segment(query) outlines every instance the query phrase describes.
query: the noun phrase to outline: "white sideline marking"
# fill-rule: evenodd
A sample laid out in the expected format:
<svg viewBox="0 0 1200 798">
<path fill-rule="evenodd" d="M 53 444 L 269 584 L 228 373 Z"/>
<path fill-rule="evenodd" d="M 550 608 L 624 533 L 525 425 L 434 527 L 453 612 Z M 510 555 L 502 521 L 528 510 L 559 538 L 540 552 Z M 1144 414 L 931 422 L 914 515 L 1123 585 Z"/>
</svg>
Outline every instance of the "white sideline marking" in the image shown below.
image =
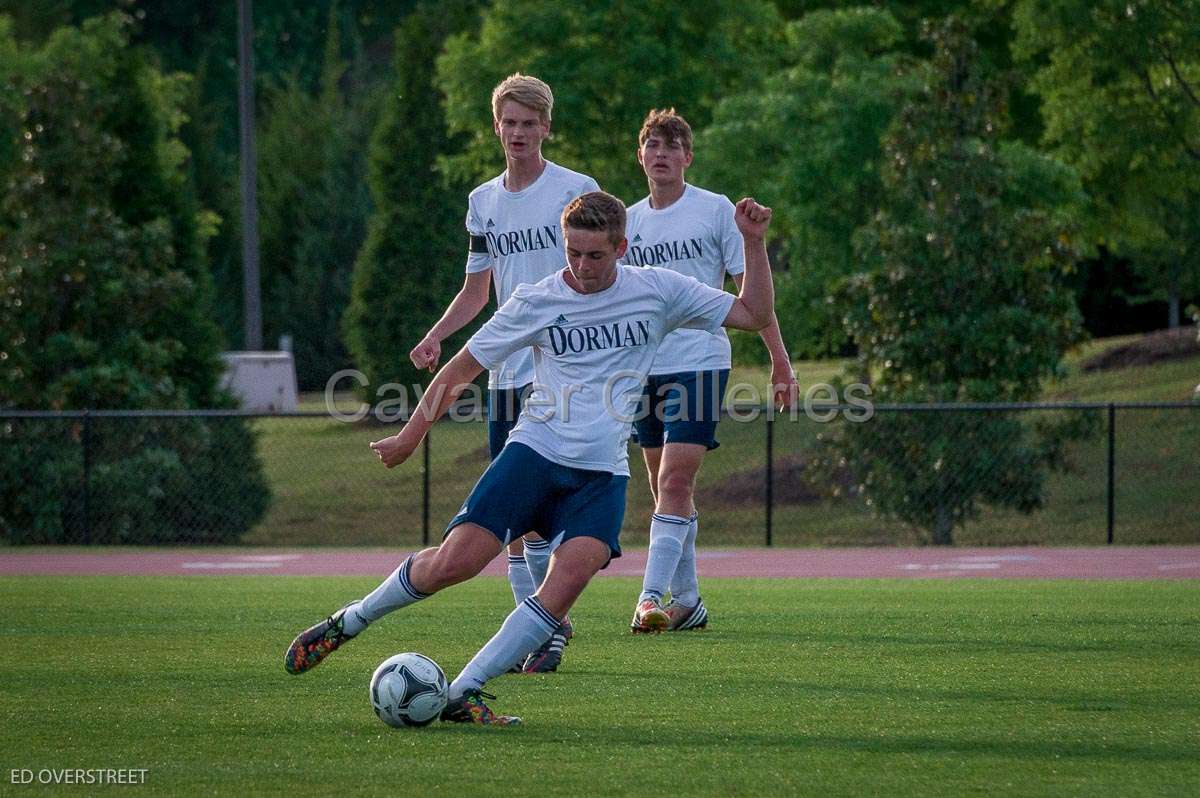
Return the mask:
<svg viewBox="0 0 1200 798">
<path fill-rule="evenodd" d="M 1161 564 L 1157 566 L 1158 570 L 1174 570 L 1185 569 L 1200 568 L 1200 562 L 1185 562 L 1183 563 L 1173 563 Z"/>
<path fill-rule="evenodd" d="M 978 556 L 962 556 L 954 559 L 959 562 L 976 562 L 980 563 L 993 562 L 1024 562 L 1035 561 L 1040 558 L 1032 555 L 980 555 Z"/>
<path fill-rule="evenodd" d="M 920 570 L 945 570 L 949 571 L 962 570 L 990 570 L 999 569 L 1001 564 L 993 562 L 967 562 L 963 563 L 926 564 L 910 563 L 899 566 L 901 569 L 913 571 Z"/>
<path fill-rule="evenodd" d="M 277 568 L 282 564 L 278 562 L 185 562 L 180 565 L 184 569 L 199 569 L 238 570 L 254 569 Z"/>
<path fill-rule="evenodd" d="M 273 562 L 292 561 L 301 559 L 305 555 L 299 554 L 276 554 L 272 555 L 240 555 L 234 558 L 239 561 L 256 562 Z"/>
</svg>

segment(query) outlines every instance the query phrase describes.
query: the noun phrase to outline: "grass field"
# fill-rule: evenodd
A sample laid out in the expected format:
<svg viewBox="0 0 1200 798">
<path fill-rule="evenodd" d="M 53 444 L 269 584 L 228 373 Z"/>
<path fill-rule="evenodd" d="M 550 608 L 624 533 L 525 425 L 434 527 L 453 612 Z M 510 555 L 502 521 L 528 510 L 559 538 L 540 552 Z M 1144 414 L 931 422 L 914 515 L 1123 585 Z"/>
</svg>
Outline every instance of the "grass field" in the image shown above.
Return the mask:
<svg viewBox="0 0 1200 798">
<path fill-rule="evenodd" d="M 579 632 L 558 675 L 501 677 L 490 685 L 497 709 L 522 715 L 526 725 L 512 730 L 435 725 L 423 730 L 389 730 L 372 715 L 365 688 L 374 665 L 397 650 L 417 650 L 435 657 L 452 677 L 497 626 L 512 603 L 503 579 L 480 579 L 385 619 L 309 675 L 290 677 L 282 669 L 282 652 L 294 632 L 373 585 L 367 580 L 240 577 L 65 578 L 15 577 L 0 580 L 7 653 L 3 667 L 2 792 L 45 795 L 45 787 L 8 787 L 11 768 L 148 768 L 141 794 L 674 795 L 1196 795 L 1200 784 L 1200 582 L 708 581 L 705 596 L 715 619 L 711 631 L 635 639 L 623 630 L 636 584 L 627 579 L 601 578 L 587 590 L 572 614 Z"/>
<path fill-rule="evenodd" d="M 260 452 L 275 496 L 269 514 L 243 542 L 274 545 L 313 544 L 415 545 L 420 541 L 422 476 L 419 458 L 391 472 L 379 467 L 366 444 L 395 430 L 396 425 L 348 425 L 327 418 L 259 420 Z M 1200 448 L 1200 409 L 1123 411 L 1117 417 L 1116 541 L 1126 543 L 1200 543 L 1200 470 L 1194 453 Z M 956 534 L 958 542 L 977 545 L 1102 544 L 1106 538 L 1106 441 L 1101 418 L 1100 435 L 1070 447 L 1071 471 L 1049 477 L 1045 510 L 1032 514 L 990 510 Z M 737 423 L 726 420 L 717 432 L 723 446 L 707 458 L 696 489 L 707 545 L 754 545 L 764 541 L 765 422 Z M 902 523 L 878 518 L 863 501 L 788 501 L 777 475 L 773 541 L 780 545 L 889 545 L 921 543 L 923 534 Z M 1047 400 L 1108 401 L 1188 401 L 1200 376 L 1200 358 L 1089 374 L 1079 371 L 1080 359 L 1129 339 L 1093 341 L 1066 361 L 1067 377 L 1047 387 Z M 487 464 L 483 423 L 441 423 L 431 434 L 431 533 L 435 541 Z M 623 540 L 628 546 L 645 545 L 651 500 L 637 446 L 630 446 L 631 479 Z M 782 420 L 775 423 L 776 464 L 803 453 L 831 426 L 812 422 L 801 414 L 798 421 Z M 797 362 L 798 381 L 804 387 L 830 380 L 841 370 L 840 362 Z M 768 376 L 764 370 L 739 369 L 731 380 L 765 386 Z M 310 396 L 304 409 L 321 410 L 324 403 Z"/>
</svg>

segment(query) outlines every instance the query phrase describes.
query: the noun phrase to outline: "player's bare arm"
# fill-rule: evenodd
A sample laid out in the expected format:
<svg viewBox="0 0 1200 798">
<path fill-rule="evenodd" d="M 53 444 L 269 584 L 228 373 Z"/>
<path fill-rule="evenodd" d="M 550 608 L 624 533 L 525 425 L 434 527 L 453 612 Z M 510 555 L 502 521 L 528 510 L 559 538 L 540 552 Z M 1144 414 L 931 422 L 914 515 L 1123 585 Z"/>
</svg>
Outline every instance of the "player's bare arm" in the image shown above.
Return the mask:
<svg viewBox="0 0 1200 798">
<path fill-rule="evenodd" d="M 724 321 L 722 326 L 758 332 L 767 327 L 773 318 L 774 308 L 774 289 L 764 237 L 772 215 L 771 209 L 747 197 L 736 203 L 734 220 L 743 237 L 745 256 L 745 270 L 740 291 Z"/>
<path fill-rule="evenodd" d="M 420 444 L 434 422 L 442 416 L 470 383 L 483 371 L 483 367 L 465 346 L 438 373 L 431 382 L 411 418 L 396 435 L 371 443 L 370 447 L 388 468 L 400 465 L 408 459 Z"/>
<path fill-rule="evenodd" d="M 479 272 L 468 273 L 462 287 L 441 318 L 410 353 L 410 360 L 416 368 L 434 371 L 439 364 L 441 352 L 440 343 L 474 319 L 487 304 L 489 299 L 492 274 L 490 268 Z"/>
<path fill-rule="evenodd" d="M 771 321 L 759 334 L 769 354 L 771 362 L 771 383 L 775 407 L 793 407 L 799 399 L 799 389 L 786 347 L 784 343 L 776 314 L 773 311 Z M 740 292 L 743 281 L 743 274 L 732 275 L 732 280 Z"/>
</svg>

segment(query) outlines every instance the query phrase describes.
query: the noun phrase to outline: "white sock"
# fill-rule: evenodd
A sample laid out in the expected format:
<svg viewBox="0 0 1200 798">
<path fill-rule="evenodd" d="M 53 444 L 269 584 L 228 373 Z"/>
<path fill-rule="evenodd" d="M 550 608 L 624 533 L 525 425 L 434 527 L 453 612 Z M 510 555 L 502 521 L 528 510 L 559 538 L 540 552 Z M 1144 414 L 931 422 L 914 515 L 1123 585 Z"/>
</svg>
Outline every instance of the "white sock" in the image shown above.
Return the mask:
<svg viewBox="0 0 1200 798">
<path fill-rule="evenodd" d="M 639 602 L 652 598 L 661 599 L 666 592 L 683 552 L 684 541 L 691 526 L 689 519 L 678 516 L 654 513 L 652 517 L 650 533 L 650 545 L 642 589 Z"/>
<path fill-rule="evenodd" d="M 410 580 L 410 570 L 413 557 L 410 556 L 386 579 L 357 605 L 345 614 L 343 622 L 343 631 L 349 635 L 356 635 L 370 623 L 393 611 L 405 607 L 429 596 L 414 589 Z"/>
<path fill-rule="evenodd" d="M 518 606 L 524 599 L 536 592 L 537 586 L 533 580 L 525 556 L 508 554 L 508 575 L 515 602 Z"/>
<path fill-rule="evenodd" d="M 548 568 L 551 552 L 550 543 L 539 537 L 523 539 L 524 555 L 536 590 L 544 582 Z"/>
<path fill-rule="evenodd" d="M 672 600 L 677 601 L 685 606 L 695 606 L 699 600 L 698 578 L 696 564 L 696 543 L 698 528 L 698 515 L 692 515 L 690 526 L 684 542 L 682 554 L 670 584 Z"/>
<path fill-rule="evenodd" d="M 449 696 L 452 700 L 461 697 L 468 688 L 481 689 L 488 680 L 504 673 L 548 640 L 559 624 L 558 620 L 545 609 L 536 596 L 530 596 L 521 602 L 507 617 L 499 630 L 477 653 L 450 685 Z"/>
</svg>

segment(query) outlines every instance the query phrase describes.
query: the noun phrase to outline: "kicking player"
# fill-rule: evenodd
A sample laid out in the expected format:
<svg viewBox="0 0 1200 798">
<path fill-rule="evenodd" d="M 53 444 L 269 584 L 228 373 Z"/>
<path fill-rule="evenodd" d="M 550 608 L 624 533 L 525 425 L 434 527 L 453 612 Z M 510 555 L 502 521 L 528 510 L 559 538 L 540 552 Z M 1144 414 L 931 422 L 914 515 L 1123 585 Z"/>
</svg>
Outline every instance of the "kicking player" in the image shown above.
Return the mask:
<svg viewBox="0 0 1200 798">
<path fill-rule="evenodd" d="M 494 130 L 505 153 L 506 171 L 473 190 L 469 197 L 466 224 L 470 237 L 465 283 L 440 319 L 409 355 L 416 368 L 435 371 L 440 358 L 440 343 L 475 318 L 488 302 L 490 286 L 494 283 L 499 306 L 506 302 L 518 286 L 538 281 L 561 268 L 565 256 L 558 220 L 565 205 L 580 194 L 600 189 L 595 180 L 545 160 L 540 148 L 550 133 L 554 97 L 548 85 L 537 78 L 516 73 L 495 86 L 492 96 Z M 534 374 L 530 349 L 517 351 L 488 371 L 488 440 L 491 459 L 498 456 L 517 419 Z M 516 538 L 509 547 L 508 574 L 515 601 L 519 604 L 534 591 L 544 578 L 550 555 L 548 545 L 534 535 Z M 557 671 L 564 648 L 573 632 L 569 619 L 564 618 L 562 627 L 518 669 L 531 673 Z"/>
<path fill-rule="evenodd" d="M 698 518 L 694 502 L 695 480 L 706 452 L 719 446 L 715 434 L 731 364 L 730 344 L 724 330 L 678 329 L 662 341 L 645 388 L 645 411 L 636 424 L 637 440 L 643 451 L 656 508 L 651 520 L 650 545 L 643 586 L 631 624 L 634 633 L 704 628 L 709 616 L 700 597 L 695 558 Z M 650 194 L 628 210 L 628 235 L 631 241 L 624 262 L 633 266 L 666 268 L 694 278 L 712 288 L 723 289 L 727 273 L 740 288 L 744 270 L 743 241 L 734 220 L 734 205 L 725 197 L 686 183 L 685 174 L 693 159 L 691 126 L 674 109 L 650 111 L 639 133 L 637 157 L 647 177 Z M 794 401 L 798 386 L 773 313 L 769 324 L 760 334 L 772 358 L 771 380 L 777 404 Z M 671 603 L 662 605 L 669 587 Z"/>
<path fill-rule="evenodd" d="M 619 539 L 629 472 L 625 440 L 658 346 L 669 332 L 681 326 L 712 331 L 725 326 L 758 331 L 770 322 L 773 304 L 772 279 L 763 237 L 772 212 L 748 198 L 738 203 L 734 218 L 745 240 L 745 279 L 737 297 L 666 269 L 637 269 L 616 263 L 626 250 L 624 206 L 614 196 L 594 191 L 572 201 L 563 211 L 561 224 L 566 243 L 567 267 L 535 284 L 522 286 L 437 374 L 412 418 L 398 434 L 370 445 L 389 469 L 409 459 L 432 424 L 484 367 L 493 368 L 524 348 L 532 347 L 536 374 L 535 389 L 500 455 L 492 462 L 448 526 L 441 545 L 411 555 L 368 596 L 353 602 L 297 636 L 285 654 L 285 668 L 292 673 L 306 672 L 377 619 L 479 573 L 514 536 L 532 528 L 553 550 L 548 575 L 534 594 L 523 600 L 452 682 L 443 721 L 511 725 L 520 719 L 496 714 L 485 704 L 484 686 L 548 639 L 593 575 L 620 554 Z"/>
</svg>

